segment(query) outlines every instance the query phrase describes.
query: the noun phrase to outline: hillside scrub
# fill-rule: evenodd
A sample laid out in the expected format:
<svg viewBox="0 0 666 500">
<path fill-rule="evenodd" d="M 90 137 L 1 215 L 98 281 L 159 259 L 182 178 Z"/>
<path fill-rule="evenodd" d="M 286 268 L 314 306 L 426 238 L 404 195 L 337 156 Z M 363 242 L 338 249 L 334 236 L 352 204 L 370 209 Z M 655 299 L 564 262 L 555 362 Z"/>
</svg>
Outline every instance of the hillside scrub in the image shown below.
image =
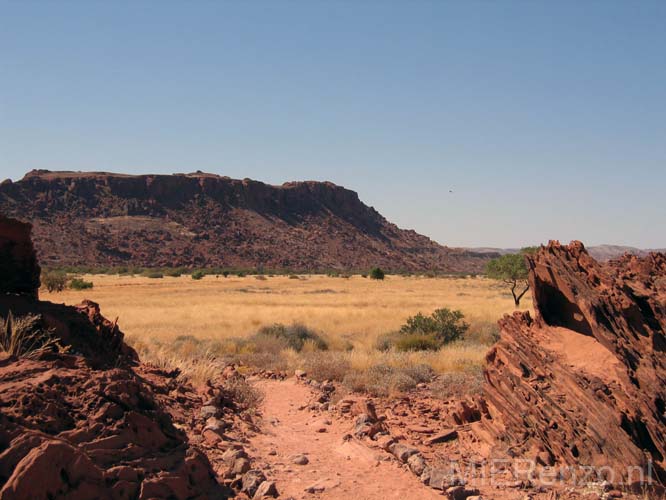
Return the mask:
<svg viewBox="0 0 666 500">
<path fill-rule="evenodd" d="M 375 267 L 370 270 L 369 275 L 370 278 L 376 280 L 384 280 L 385 278 L 385 273 L 382 269 L 378 267 Z"/>
<path fill-rule="evenodd" d="M 192 272 L 191 277 L 194 280 L 201 280 L 206 274 L 206 272 L 202 270 L 196 270 Z"/>
</svg>

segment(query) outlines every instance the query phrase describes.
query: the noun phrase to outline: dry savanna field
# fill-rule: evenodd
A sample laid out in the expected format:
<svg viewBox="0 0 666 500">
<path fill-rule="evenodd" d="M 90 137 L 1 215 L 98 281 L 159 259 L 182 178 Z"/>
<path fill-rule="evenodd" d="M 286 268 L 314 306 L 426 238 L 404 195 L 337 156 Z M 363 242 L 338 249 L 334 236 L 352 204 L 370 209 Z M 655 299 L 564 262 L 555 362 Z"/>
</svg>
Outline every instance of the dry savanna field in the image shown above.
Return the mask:
<svg viewBox="0 0 666 500">
<path fill-rule="evenodd" d="M 145 360 L 167 367 L 177 367 L 196 382 L 214 375 L 222 362 L 235 362 L 248 367 L 276 370 L 304 369 L 317 378 L 330 378 L 347 381 L 350 387 L 378 392 L 398 390 L 429 376 L 424 371 L 442 374 L 471 373 L 478 371 L 486 351 L 497 333 L 496 319 L 515 309 L 510 293 L 502 283 L 479 277 L 460 278 L 444 277 L 439 278 L 388 276 L 382 281 L 355 276 L 344 278 L 318 275 L 284 276 L 206 277 L 195 281 L 188 275 L 155 279 L 141 276 L 87 275 L 83 279 L 94 282 L 94 289 L 78 291 L 68 289 L 59 293 L 40 292 L 44 300 L 74 304 L 86 298 L 99 302 L 106 318 L 119 318 L 119 324 L 131 343 Z M 470 326 L 463 339 L 447 345 L 436 351 L 397 352 L 393 349 L 378 350 L 378 341 L 388 333 L 397 331 L 409 317 L 419 312 L 429 314 L 441 307 L 461 310 Z M 274 339 L 257 337 L 256 332 L 262 327 L 277 323 L 288 325 L 300 323 L 321 337 L 329 347 L 324 353 L 307 341 L 299 352 Z M 526 295 L 522 307 L 528 307 L 531 299 Z M 390 387 L 374 387 L 381 381 Z"/>
</svg>

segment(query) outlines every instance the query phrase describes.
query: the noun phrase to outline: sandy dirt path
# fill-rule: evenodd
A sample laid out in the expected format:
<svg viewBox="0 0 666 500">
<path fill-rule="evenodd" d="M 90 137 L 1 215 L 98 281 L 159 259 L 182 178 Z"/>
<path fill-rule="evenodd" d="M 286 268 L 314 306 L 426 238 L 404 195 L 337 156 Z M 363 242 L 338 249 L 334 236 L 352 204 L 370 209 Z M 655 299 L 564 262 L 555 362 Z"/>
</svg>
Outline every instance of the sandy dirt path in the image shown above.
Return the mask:
<svg viewBox="0 0 666 500">
<path fill-rule="evenodd" d="M 276 481 L 280 497 L 300 499 L 311 498 L 372 500 L 397 499 L 417 499 L 442 498 L 441 494 L 421 484 L 418 479 L 393 461 L 386 461 L 387 454 L 379 449 L 372 449 L 353 439 L 346 442 L 343 437 L 350 432 L 350 423 L 314 413 L 307 409 L 298 409 L 310 401 L 313 392 L 307 387 L 292 380 L 278 381 L 262 381 L 255 383 L 264 393 L 262 433 L 257 435 L 250 440 L 249 452 L 271 479 Z M 306 466 L 292 463 L 292 456 L 304 454 L 308 459 Z M 312 493 L 304 491 L 309 487 L 318 485 L 324 488 L 322 492 Z M 326 418 L 330 418 L 330 424 L 322 423 Z M 324 425 L 326 432 L 317 432 Z"/>
</svg>

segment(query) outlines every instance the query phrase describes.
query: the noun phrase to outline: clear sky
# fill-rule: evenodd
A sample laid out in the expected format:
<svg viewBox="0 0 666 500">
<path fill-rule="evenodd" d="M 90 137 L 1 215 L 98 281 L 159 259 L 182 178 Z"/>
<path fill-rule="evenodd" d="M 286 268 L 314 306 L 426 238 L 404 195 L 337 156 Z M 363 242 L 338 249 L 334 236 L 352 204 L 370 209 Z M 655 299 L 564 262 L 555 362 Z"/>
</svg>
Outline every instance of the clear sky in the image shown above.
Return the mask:
<svg viewBox="0 0 666 500">
<path fill-rule="evenodd" d="M 150 173 L 205 171 L 279 184 L 291 180 L 330 180 L 357 191 L 362 199 L 401 227 L 414 229 L 448 245 L 513 247 L 555 239 L 666 248 L 666 1 L 402 1 L 154 1 L 0 1 L 0 178 L 17 179 L 32 168 Z"/>
</svg>

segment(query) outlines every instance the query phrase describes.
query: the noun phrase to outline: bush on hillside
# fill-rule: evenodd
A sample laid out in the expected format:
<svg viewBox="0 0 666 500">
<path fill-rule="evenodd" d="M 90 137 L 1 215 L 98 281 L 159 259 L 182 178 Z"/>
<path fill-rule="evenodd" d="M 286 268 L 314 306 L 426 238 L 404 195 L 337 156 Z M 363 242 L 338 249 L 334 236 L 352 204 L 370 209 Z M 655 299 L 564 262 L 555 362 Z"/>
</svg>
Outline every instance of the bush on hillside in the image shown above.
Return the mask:
<svg viewBox="0 0 666 500">
<path fill-rule="evenodd" d="M 191 277 L 193 280 L 200 280 L 207 274 L 202 270 L 195 270 L 196 271 L 192 272 Z"/>
<path fill-rule="evenodd" d="M 375 267 L 370 270 L 369 277 L 372 279 L 379 280 L 383 280 L 385 277 L 385 273 L 382 269 L 378 267 Z"/>
</svg>

